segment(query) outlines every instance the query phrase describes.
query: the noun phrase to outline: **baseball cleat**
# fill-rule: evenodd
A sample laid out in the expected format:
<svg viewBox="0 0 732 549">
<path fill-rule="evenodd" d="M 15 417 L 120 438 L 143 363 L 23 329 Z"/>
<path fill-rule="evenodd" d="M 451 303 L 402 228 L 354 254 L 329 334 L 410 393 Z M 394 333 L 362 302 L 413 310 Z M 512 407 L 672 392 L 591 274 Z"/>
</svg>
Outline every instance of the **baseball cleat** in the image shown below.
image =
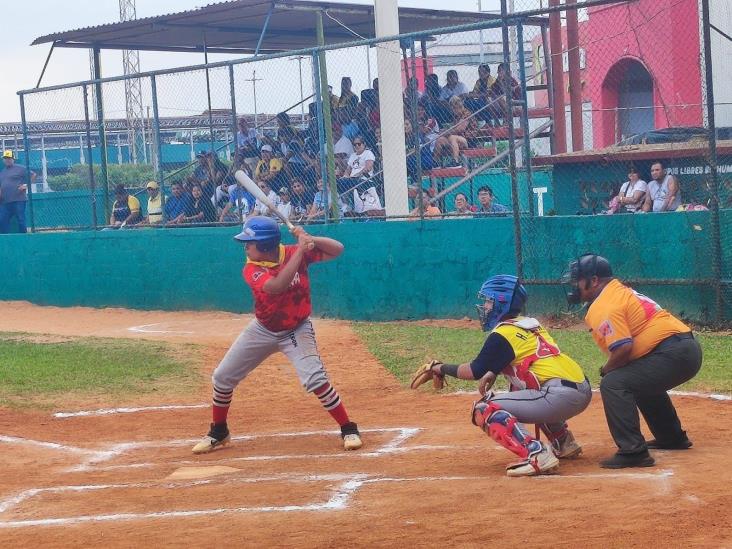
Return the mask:
<svg viewBox="0 0 732 549">
<path fill-rule="evenodd" d="M 575 440 L 572 433 L 568 430 L 564 439 L 556 442 L 557 446 L 554 450 L 555 455 L 560 459 L 569 459 L 577 457 L 582 453 L 582 448 Z"/>
<path fill-rule="evenodd" d="M 356 450 L 362 447 L 363 444 L 356 423 L 350 422 L 340 427 L 343 441 L 344 450 Z"/>
<path fill-rule="evenodd" d="M 508 477 L 534 476 L 538 475 L 553 474 L 557 472 L 559 465 L 559 460 L 554 454 L 554 452 L 542 444 L 542 450 L 530 456 L 526 460 L 508 465 L 506 469 Z"/>
<path fill-rule="evenodd" d="M 193 447 L 192 452 L 195 454 L 202 454 L 211 452 L 218 448 L 228 445 L 231 437 L 226 424 L 217 425 L 211 422 L 209 433 L 198 443 Z"/>
</svg>

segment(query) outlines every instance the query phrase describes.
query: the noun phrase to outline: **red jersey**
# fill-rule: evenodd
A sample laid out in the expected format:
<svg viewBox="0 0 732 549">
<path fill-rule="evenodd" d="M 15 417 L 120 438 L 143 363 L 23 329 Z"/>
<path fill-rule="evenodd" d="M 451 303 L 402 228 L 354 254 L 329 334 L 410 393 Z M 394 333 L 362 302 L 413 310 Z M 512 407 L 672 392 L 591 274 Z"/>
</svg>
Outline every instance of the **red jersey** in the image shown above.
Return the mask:
<svg viewBox="0 0 732 549">
<path fill-rule="evenodd" d="M 285 246 L 279 245 L 279 262 L 257 262 L 248 260 L 243 269 L 243 277 L 246 283 L 251 287 L 255 305 L 255 315 L 259 322 L 269 330 L 275 332 L 293 329 L 310 316 L 312 310 L 309 278 L 307 268 L 309 264 L 323 260 L 323 253 L 317 249 L 307 251 L 289 288 L 281 294 L 270 294 L 263 291 L 264 284 L 270 279 L 277 276 L 282 268 L 290 259 L 297 249 L 296 245 Z"/>
</svg>

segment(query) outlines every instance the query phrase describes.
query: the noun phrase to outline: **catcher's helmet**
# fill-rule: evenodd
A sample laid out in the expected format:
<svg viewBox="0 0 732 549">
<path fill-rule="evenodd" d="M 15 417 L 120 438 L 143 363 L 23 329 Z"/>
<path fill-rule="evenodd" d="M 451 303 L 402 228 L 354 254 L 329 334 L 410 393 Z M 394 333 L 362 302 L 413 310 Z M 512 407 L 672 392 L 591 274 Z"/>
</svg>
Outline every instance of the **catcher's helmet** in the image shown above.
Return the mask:
<svg viewBox="0 0 732 549">
<path fill-rule="evenodd" d="M 476 305 L 483 331 L 491 331 L 508 313 L 519 314 L 524 307 L 528 298 L 526 290 L 515 275 L 497 275 L 485 280 L 478 293 L 478 297 L 481 302 Z M 487 311 L 486 302 L 492 302 L 492 308 Z"/>
<path fill-rule="evenodd" d="M 613 276 L 612 268 L 608 260 L 602 256 L 591 253 L 587 253 L 570 262 L 561 279 L 562 283 L 570 285 L 570 289 L 567 295 L 567 300 L 569 304 L 575 305 L 581 303 L 581 298 L 578 286 L 581 280 L 589 279 L 596 275 L 599 278 L 608 278 Z"/>
<path fill-rule="evenodd" d="M 277 247 L 280 243 L 281 235 L 279 225 L 271 218 L 263 216 L 253 216 L 244 223 L 242 232 L 234 237 L 237 241 L 246 242 L 256 241 L 257 245 L 257 249 L 263 252 L 269 251 Z"/>
</svg>

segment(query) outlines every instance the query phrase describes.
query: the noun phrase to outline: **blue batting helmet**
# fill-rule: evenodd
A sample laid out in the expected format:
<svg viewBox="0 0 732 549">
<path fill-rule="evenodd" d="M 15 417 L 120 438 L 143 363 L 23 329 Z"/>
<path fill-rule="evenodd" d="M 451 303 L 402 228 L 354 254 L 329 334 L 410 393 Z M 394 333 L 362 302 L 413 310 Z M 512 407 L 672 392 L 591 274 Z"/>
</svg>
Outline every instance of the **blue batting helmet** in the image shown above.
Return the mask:
<svg viewBox="0 0 732 549">
<path fill-rule="evenodd" d="M 482 302 L 476 305 L 483 330 L 490 331 L 509 313 L 518 314 L 524 307 L 528 298 L 527 292 L 516 276 L 508 275 L 497 275 L 485 280 L 478 293 L 478 298 Z M 486 305 L 488 301 L 492 302 L 492 307 L 488 311 Z"/>
<path fill-rule="evenodd" d="M 237 234 L 234 238 L 239 241 L 245 242 L 252 241 L 263 241 L 275 239 L 280 239 L 281 235 L 279 225 L 272 218 L 263 216 L 253 216 L 245 222 L 241 233 Z"/>
</svg>

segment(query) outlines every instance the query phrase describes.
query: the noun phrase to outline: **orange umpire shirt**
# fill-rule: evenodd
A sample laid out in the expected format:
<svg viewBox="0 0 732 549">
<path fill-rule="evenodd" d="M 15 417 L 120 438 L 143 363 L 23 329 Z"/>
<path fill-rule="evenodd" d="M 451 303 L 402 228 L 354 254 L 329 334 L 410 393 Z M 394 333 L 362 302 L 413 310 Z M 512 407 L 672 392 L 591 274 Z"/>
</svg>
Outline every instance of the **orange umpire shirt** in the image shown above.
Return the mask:
<svg viewBox="0 0 732 549">
<path fill-rule="evenodd" d="M 628 343 L 632 344 L 630 360 L 635 360 L 651 352 L 661 341 L 675 334 L 691 332 L 690 328 L 665 310 L 649 298 L 625 286 L 614 278 L 602 291 L 588 309 L 585 319 L 595 341 L 603 352 L 607 354 L 622 345 Z"/>
</svg>

